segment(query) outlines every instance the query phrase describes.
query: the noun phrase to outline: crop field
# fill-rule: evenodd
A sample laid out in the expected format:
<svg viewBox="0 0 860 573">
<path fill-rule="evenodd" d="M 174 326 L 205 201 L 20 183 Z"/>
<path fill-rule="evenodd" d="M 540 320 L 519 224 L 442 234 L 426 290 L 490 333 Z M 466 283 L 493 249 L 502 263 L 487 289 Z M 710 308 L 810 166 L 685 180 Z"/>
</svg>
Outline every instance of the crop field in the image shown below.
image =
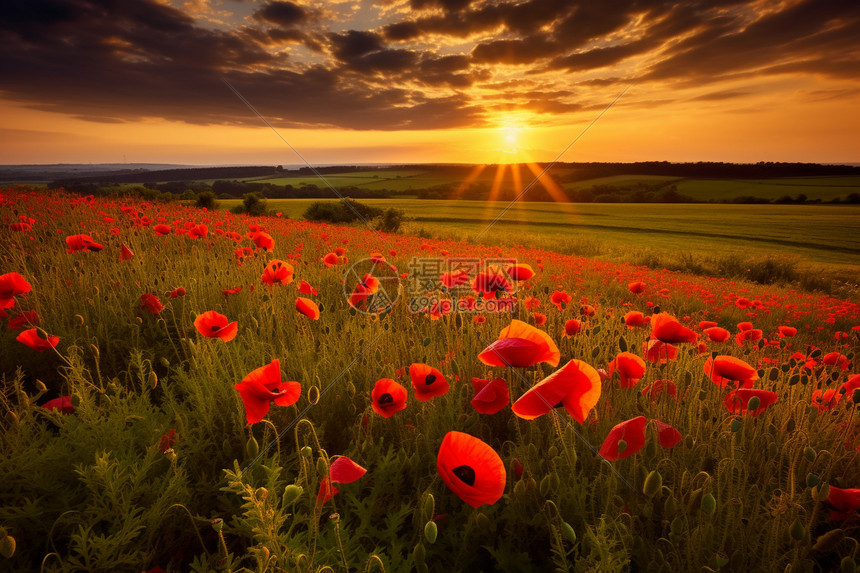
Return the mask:
<svg viewBox="0 0 860 573">
<path fill-rule="evenodd" d="M 860 219 L 860 206 L 794 205 L 594 204 L 519 202 L 509 209 L 508 202 L 451 201 L 408 199 L 368 199 L 361 202 L 378 207 L 403 209 L 412 221 L 410 228 L 430 233 L 435 236 L 468 240 L 477 236 L 490 222 L 503 215 L 481 242 L 538 245 L 557 251 L 571 241 L 584 243 L 597 252 L 628 260 L 632 253 L 650 251 L 666 256 L 680 252 L 762 257 L 775 253 L 796 258 L 805 266 L 860 273 L 860 229 L 854 222 Z M 300 218 L 313 199 L 269 199 L 269 208 L 292 218 Z M 229 209 L 240 202 L 227 200 L 220 203 Z"/>
<path fill-rule="evenodd" d="M 501 209 L 495 204 L 394 200 L 377 203 L 407 210 L 417 225 L 438 231 L 435 239 L 297 220 L 309 201 L 269 201 L 282 216 L 256 217 L 132 199 L 83 197 L 50 190 L 0 190 L 0 318 L 3 322 L 0 405 L 0 569 L 14 571 L 246 571 L 261 572 L 388 571 L 856 571 L 860 501 L 860 304 L 779 284 L 762 285 L 560 253 L 552 248 L 551 233 L 578 233 L 669 248 L 707 250 L 767 248 L 834 265 L 857 265 L 860 238 L 849 222 L 859 214 L 856 207 L 527 204 L 513 209 L 479 243 L 471 240 Z"/>
</svg>

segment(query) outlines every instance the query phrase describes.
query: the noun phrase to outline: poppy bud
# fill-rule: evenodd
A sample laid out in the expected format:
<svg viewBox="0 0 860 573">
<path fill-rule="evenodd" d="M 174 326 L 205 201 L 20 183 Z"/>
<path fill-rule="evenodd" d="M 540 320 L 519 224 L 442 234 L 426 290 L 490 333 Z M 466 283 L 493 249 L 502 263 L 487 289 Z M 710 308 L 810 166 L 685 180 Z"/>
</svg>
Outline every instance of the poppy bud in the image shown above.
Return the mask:
<svg viewBox="0 0 860 573">
<path fill-rule="evenodd" d="M 625 451 L 627 447 L 627 442 L 623 439 L 618 442 L 617 447 L 619 454 L 624 452 Z"/>
<path fill-rule="evenodd" d="M 647 497 L 652 497 L 658 493 L 662 488 L 662 476 L 657 470 L 653 470 L 648 474 L 643 487 L 643 492 Z"/>
<path fill-rule="evenodd" d="M 860 404 L 860 388 L 856 388 L 858 389 L 855 389 L 852 395 L 852 400 L 854 404 Z"/>
<path fill-rule="evenodd" d="M 517 481 L 513 489 L 513 493 L 515 497 L 519 497 L 523 495 L 525 492 L 525 485 L 523 481 Z"/>
<path fill-rule="evenodd" d="M 38 337 L 43 340 L 47 340 L 49 335 L 46 331 L 41 328 L 37 328 L 36 331 Z"/>
<path fill-rule="evenodd" d="M 304 446 L 301 450 L 301 455 L 306 458 L 310 459 L 312 455 L 312 449 L 308 446 Z"/>
<path fill-rule="evenodd" d="M 416 545 L 413 551 L 413 559 L 415 563 L 417 569 L 419 573 L 427 572 L 426 559 L 426 551 L 423 544 L 420 543 Z"/>
<path fill-rule="evenodd" d="M 815 461 L 816 455 L 815 450 L 809 446 L 807 446 L 804 450 L 804 455 L 808 461 L 813 462 Z"/>
<path fill-rule="evenodd" d="M 716 508 L 716 501 L 714 497 L 711 493 L 703 495 L 702 501 L 701 508 L 706 514 L 711 515 L 715 512 Z"/>
<path fill-rule="evenodd" d="M 739 432 L 742 428 L 743 427 L 743 423 L 741 419 L 739 418 L 735 418 L 732 422 L 730 427 L 732 432 L 735 433 Z"/>
<path fill-rule="evenodd" d="M 152 371 L 150 371 L 149 376 L 149 382 L 151 389 L 155 389 L 157 385 L 158 379 L 156 374 Z"/>
<path fill-rule="evenodd" d="M 16 548 L 16 542 L 14 537 L 6 535 L 0 542 L 0 554 L 7 559 L 11 559 L 15 552 Z"/>
<path fill-rule="evenodd" d="M 435 499 L 432 494 L 428 493 L 425 497 L 423 506 L 422 511 L 422 519 L 431 520 L 434 515 L 435 511 Z"/>
<path fill-rule="evenodd" d="M 789 531 L 790 534 L 793 539 L 798 541 L 802 540 L 805 536 L 806 532 L 804 527 L 799 518 L 796 518 L 792 525 L 790 526 Z"/>
<path fill-rule="evenodd" d="M 479 529 L 484 532 L 489 531 L 490 527 L 490 519 L 482 512 L 477 514 L 476 519 L 476 524 Z"/>
<path fill-rule="evenodd" d="M 844 537 L 844 531 L 841 529 L 834 529 L 818 537 L 811 550 L 824 553 L 828 553 L 834 550 Z"/>
<path fill-rule="evenodd" d="M 693 438 L 690 434 L 685 437 L 684 443 L 685 447 L 689 449 L 692 449 L 695 443 Z"/>
<path fill-rule="evenodd" d="M 653 514 L 653 504 L 649 501 L 643 505 L 640 511 L 641 515 L 647 519 L 651 518 Z"/>
<path fill-rule="evenodd" d="M 813 473 L 809 473 L 806 478 L 806 482 L 808 487 L 813 487 L 817 486 L 820 482 L 820 477 L 817 475 Z"/>
<path fill-rule="evenodd" d="M 851 556 L 847 556 L 842 559 L 840 564 L 840 568 L 842 573 L 854 573 L 856 569 L 856 564 L 854 560 Z"/>
<path fill-rule="evenodd" d="M 268 490 L 264 487 L 260 487 L 255 490 L 254 495 L 255 493 L 255 498 L 259 501 L 264 501 L 267 499 L 268 495 Z"/>
<path fill-rule="evenodd" d="M 653 442 L 648 442 L 645 447 L 645 453 L 647 457 L 653 457 L 656 455 L 657 449 L 655 442 L 651 441 Z"/>
<path fill-rule="evenodd" d="M 246 452 L 249 458 L 256 458 L 259 453 L 259 445 L 255 438 L 251 435 L 246 443 Z"/>
<path fill-rule="evenodd" d="M 758 396 L 754 396 L 749 399 L 747 409 L 750 411 L 754 411 L 758 409 L 761 403 L 761 401 L 759 397 Z"/>
<path fill-rule="evenodd" d="M 432 521 L 428 521 L 424 527 L 424 536 L 427 541 L 431 544 L 435 543 L 437 536 L 438 531 L 436 523 Z"/>
<path fill-rule="evenodd" d="M 558 456 L 558 449 L 555 445 L 551 445 L 548 451 L 548 458 L 550 459 L 554 458 Z"/>
<path fill-rule="evenodd" d="M 160 358 L 160 363 L 163 367 L 168 368 L 169 368 L 170 364 L 170 362 L 167 358 L 163 357 Z"/>
<path fill-rule="evenodd" d="M 328 476 L 328 466 L 325 459 L 321 455 L 317 461 L 316 467 L 317 473 L 321 476 Z"/>
<path fill-rule="evenodd" d="M 823 483 L 811 489 L 813 498 L 817 501 L 824 501 L 829 498 L 830 491 L 830 487 L 827 483 Z"/>
<path fill-rule="evenodd" d="M 664 513 L 666 516 L 670 516 L 674 514 L 677 510 L 678 506 L 674 496 L 670 494 L 666 499 L 664 503 Z"/>
<path fill-rule="evenodd" d="M 561 526 L 561 532 L 564 537 L 571 543 L 575 543 L 577 538 L 575 532 L 570 524 L 564 521 Z"/>
<path fill-rule="evenodd" d="M 291 484 L 286 486 L 282 500 L 282 505 L 286 507 L 292 506 L 304 492 L 303 488 L 295 484 Z"/>
<path fill-rule="evenodd" d="M 217 532 L 221 532 L 223 528 L 223 519 L 221 518 L 217 518 L 213 520 L 212 519 L 211 524 L 213 529 Z"/>
<path fill-rule="evenodd" d="M 676 535 L 681 533 L 686 530 L 686 524 L 681 516 L 677 516 L 679 517 L 674 518 L 670 525 L 670 531 Z"/>
<path fill-rule="evenodd" d="M 550 490 L 551 485 L 550 482 L 550 476 L 548 475 L 542 479 L 540 483 L 539 490 L 542 496 L 547 496 Z"/>
<path fill-rule="evenodd" d="M 771 458 L 776 457 L 778 453 L 778 449 L 777 445 L 773 442 L 770 442 L 768 446 L 768 453 Z"/>
</svg>

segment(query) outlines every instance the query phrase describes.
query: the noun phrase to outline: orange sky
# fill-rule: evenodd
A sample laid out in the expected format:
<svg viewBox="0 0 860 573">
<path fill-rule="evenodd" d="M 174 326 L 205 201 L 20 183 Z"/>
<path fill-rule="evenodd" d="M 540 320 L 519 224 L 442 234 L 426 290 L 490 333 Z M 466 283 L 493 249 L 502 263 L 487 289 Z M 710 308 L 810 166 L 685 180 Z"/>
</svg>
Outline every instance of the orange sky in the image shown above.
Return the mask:
<svg viewBox="0 0 860 573">
<path fill-rule="evenodd" d="M 647 1 L 633 10 L 628 2 L 598 10 L 590 3 L 529 0 L 520 3 L 459 0 L 390 0 L 386 2 L 268 2 L 128 0 L 113 13 L 83 8 L 88 0 L 57 0 L 67 11 L 59 15 L 22 9 L 0 19 L 5 44 L 22 46 L 0 64 L 4 85 L 0 94 L 0 163 L 89 163 L 112 162 L 294 164 L 302 162 L 221 81 L 227 78 L 311 163 L 359 163 L 552 161 L 626 87 L 626 93 L 561 159 L 565 161 L 769 161 L 860 162 L 860 47 L 860 5 L 835 2 L 702 2 L 700 7 Z"/>
</svg>

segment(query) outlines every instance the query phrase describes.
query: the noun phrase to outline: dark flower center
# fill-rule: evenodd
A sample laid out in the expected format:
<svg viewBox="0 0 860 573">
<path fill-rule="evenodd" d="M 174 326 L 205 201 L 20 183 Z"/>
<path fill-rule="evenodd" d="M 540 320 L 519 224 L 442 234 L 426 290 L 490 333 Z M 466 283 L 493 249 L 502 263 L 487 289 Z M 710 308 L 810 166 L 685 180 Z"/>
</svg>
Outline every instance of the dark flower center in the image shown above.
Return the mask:
<svg viewBox="0 0 860 573">
<path fill-rule="evenodd" d="M 437 378 L 435 374 L 427 374 L 425 378 L 425 384 L 429 386 L 430 385 L 435 382 Z"/>
<path fill-rule="evenodd" d="M 564 400 L 560 401 L 553 407 L 555 408 L 559 408 L 563 406 L 563 401 Z"/>
<path fill-rule="evenodd" d="M 212 332 L 216 332 L 221 328 L 219 327 L 215 325 L 214 325 L 210 327 Z"/>
<path fill-rule="evenodd" d="M 389 404 L 394 402 L 392 395 L 389 393 L 385 393 L 379 397 L 378 402 L 380 405 Z"/>
<path fill-rule="evenodd" d="M 475 482 L 476 477 L 475 470 L 471 467 L 467 465 L 462 465 L 453 469 L 452 473 L 462 481 L 468 485 L 473 486 Z"/>
</svg>

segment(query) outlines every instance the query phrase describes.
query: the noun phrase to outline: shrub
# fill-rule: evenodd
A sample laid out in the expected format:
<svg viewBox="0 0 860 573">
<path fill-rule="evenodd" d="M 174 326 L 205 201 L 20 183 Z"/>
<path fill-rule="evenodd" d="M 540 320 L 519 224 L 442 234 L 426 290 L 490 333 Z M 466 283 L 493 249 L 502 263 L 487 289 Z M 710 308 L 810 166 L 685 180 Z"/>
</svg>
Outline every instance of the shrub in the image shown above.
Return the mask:
<svg viewBox="0 0 860 573">
<path fill-rule="evenodd" d="M 406 218 L 406 214 L 404 210 L 392 208 L 387 208 L 377 224 L 377 229 L 384 232 L 395 233 L 399 231 Z"/>
<path fill-rule="evenodd" d="M 346 198 L 341 201 L 316 201 L 307 208 L 303 215 L 306 220 L 315 221 L 324 221 L 332 223 L 347 223 L 362 219 L 367 221 L 383 215 L 382 209 L 362 204 L 350 198 Z"/>
<path fill-rule="evenodd" d="M 219 203 L 215 195 L 212 191 L 205 191 L 200 193 L 196 197 L 196 206 L 199 208 L 203 208 L 211 211 L 218 209 Z"/>
<path fill-rule="evenodd" d="M 231 209 L 231 212 L 238 214 L 247 214 L 253 216 L 262 216 L 268 214 L 268 203 L 266 198 L 259 192 L 244 193 L 242 205 L 238 205 Z"/>
</svg>

